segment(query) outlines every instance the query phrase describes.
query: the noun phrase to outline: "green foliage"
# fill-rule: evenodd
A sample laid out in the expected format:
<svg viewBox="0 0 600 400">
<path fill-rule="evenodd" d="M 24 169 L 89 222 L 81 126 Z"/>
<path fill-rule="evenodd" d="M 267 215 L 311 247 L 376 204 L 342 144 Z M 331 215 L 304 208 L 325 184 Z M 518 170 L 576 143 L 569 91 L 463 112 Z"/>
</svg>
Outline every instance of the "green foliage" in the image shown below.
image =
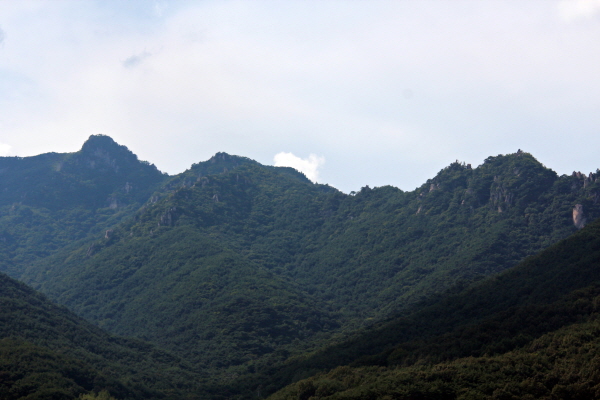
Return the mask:
<svg viewBox="0 0 600 400">
<path fill-rule="evenodd" d="M 375 366 L 369 367 L 339 367 L 325 374 L 321 374 L 289 386 L 269 398 L 275 400 L 306 398 L 321 399 L 370 399 L 374 398 L 406 400 L 416 399 L 596 399 L 600 394 L 600 357 L 598 353 L 600 322 L 593 320 L 586 323 L 576 324 L 541 337 L 521 348 L 501 355 L 461 358 L 453 361 L 430 365 L 418 365 L 401 368 Z"/>
<path fill-rule="evenodd" d="M 338 322 L 328 306 L 303 292 L 299 286 L 265 268 L 264 252 L 239 252 L 239 245 L 224 235 L 239 236 L 247 230 L 257 243 L 261 241 L 263 227 L 254 222 L 255 218 L 273 218 L 260 208 L 269 206 L 267 195 L 260 193 L 259 206 L 253 209 L 245 206 L 245 192 L 226 184 L 239 176 L 235 174 L 210 179 L 212 185 L 205 188 L 181 188 L 157 204 L 150 206 L 141 214 L 103 240 L 74 252 L 67 251 L 45 260 L 43 268 L 60 268 L 61 274 L 70 278 L 62 282 L 45 282 L 40 288 L 84 316 L 95 321 L 102 327 L 123 335 L 132 335 L 152 341 L 177 352 L 198 366 L 215 371 L 226 367 L 247 364 L 243 370 L 256 368 L 256 364 L 284 360 L 290 350 L 285 347 L 296 347 L 305 339 L 338 327 Z M 279 195 L 283 204 L 290 198 L 284 185 L 290 185 L 289 178 L 283 176 L 281 185 L 268 194 L 271 200 Z M 292 243 L 296 237 L 283 232 L 276 239 Z M 253 171 L 279 177 L 277 173 L 251 167 Z M 248 227 L 235 223 L 244 216 L 248 217 Z M 216 189 L 220 197 L 218 202 L 212 197 Z M 280 257 L 290 257 L 282 247 Z"/>
<path fill-rule="evenodd" d="M 2 177 L 0 196 L 0 205 L 24 204 L 33 207 L 43 208 L 54 211 L 80 207 L 94 209 L 146 201 L 152 192 L 166 177 L 152 165 L 140 162 L 134 154 L 125 147 L 117 144 L 109 137 L 101 135 L 92 135 L 85 143 L 79 152 L 62 154 L 50 153 L 32 157 L 0 157 L 0 173 Z"/>
<path fill-rule="evenodd" d="M 4 338 L 0 340 L 0 369 L 1 373 L 0 386 L 0 397 L 7 400 L 14 399 L 48 399 L 53 398 L 76 399 L 78 394 L 93 387 L 94 379 L 99 373 L 92 371 L 80 362 L 44 348 L 39 347 L 23 341 Z"/>
<path fill-rule="evenodd" d="M 79 399 L 82 400 L 118 400 L 111 396 L 110 396 L 109 392 L 104 390 L 96 394 L 95 393 L 91 393 L 80 395 Z"/>
<path fill-rule="evenodd" d="M 0 398 L 55 398 L 75 399 L 79 394 L 91 391 L 107 390 L 120 399 L 130 399 L 180 398 L 181 391 L 196 387 L 203 379 L 190 366 L 179 358 L 144 342 L 111 336 L 65 309 L 49 302 L 46 298 L 25 285 L 0 273 L 0 339 L 0 370 L 6 373 L 0 382 L 6 395 Z M 64 394 L 51 397 L 51 393 L 59 392 Z"/>
<path fill-rule="evenodd" d="M 139 161 L 136 156 L 125 147 L 117 144 L 109 137 L 101 135 L 92 135 L 79 152 L 62 154 L 52 153 L 31 157 L 0 157 L 0 270 L 14 277 L 20 277 L 23 266 L 49 255 L 91 235 L 97 235 L 130 215 L 143 204 L 167 177 L 158 171 L 155 166 Z"/>
<path fill-rule="evenodd" d="M 534 257 L 529 258 L 513 269 L 454 294 L 446 295 L 413 313 L 375 327 L 348 341 L 324 350 L 280 369 L 274 376 L 281 381 L 291 381 L 287 374 L 332 369 L 329 373 L 321 373 L 284 389 L 271 398 L 275 399 L 290 398 L 310 387 L 313 396 L 325 398 L 381 398 L 385 396 L 397 399 L 422 398 L 597 398 L 600 393 L 600 376 L 597 372 L 600 359 L 600 313 L 600 220 Z M 337 367 L 346 364 L 353 366 Z"/>
<path fill-rule="evenodd" d="M 311 183 L 305 176 L 289 168 L 265 167 L 252 160 L 221 153 L 177 176 L 167 177 L 106 136 L 92 136 L 78 153 L 0 159 L 0 174 L 11 178 L 2 181 L 0 195 L 0 268 L 24 281 L 108 331 L 147 340 L 172 354 L 139 342 L 122 342 L 129 350 L 107 350 L 109 363 L 125 358 L 133 384 L 175 396 L 194 391 L 214 398 L 244 396 L 260 391 L 255 382 L 264 381 L 262 393 L 268 393 L 292 381 L 341 365 L 411 365 L 419 360 L 431 363 L 464 356 L 503 353 L 564 324 L 576 322 L 570 302 L 561 298 L 580 286 L 568 276 L 560 278 L 573 286 L 543 293 L 515 278 L 522 293 L 505 289 L 502 279 L 479 284 L 492 292 L 501 288 L 508 294 L 490 298 L 474 287 L 468 298 L 460 291 L 471 283 L 502 272 L 577 230 L 572 221 L 573 206 L 580 203 L 589 224 L 600 214 L 597 174 L 560 177 L 523 152 L 489 158 L 476 169 L 456 161 L 412 193 L 391 187 L 365 188 L 348 196 L 330 187 Z M 303 388 L 301 397 L 337 393 L 340 389 L 333 379 L 326 384 Z M 510 314 L 507 310 L 532 296 L 548 297 Z M 169 365 L 161 379 L 151 373 L 153 365 Z M 196 386 L 189 384 L 200 370 L 204 376 Z M 443 385 L 430 395 L 445 395 L 447 387 Z M 474 338 L 457 346 L 457 336 Z M 486 329 L 480 327 L 478 318 L 488 318 Z M 528 282 L 537 285 L 540 276 L 534 275 Z"/>
</svg>

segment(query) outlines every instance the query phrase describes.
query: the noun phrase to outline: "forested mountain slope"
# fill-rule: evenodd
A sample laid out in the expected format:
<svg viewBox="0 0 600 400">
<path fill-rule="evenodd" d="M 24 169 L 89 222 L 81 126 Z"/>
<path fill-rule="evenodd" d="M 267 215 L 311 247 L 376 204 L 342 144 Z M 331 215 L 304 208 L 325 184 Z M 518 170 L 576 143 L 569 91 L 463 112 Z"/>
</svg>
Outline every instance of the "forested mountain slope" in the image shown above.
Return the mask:
<svg viewBox="0 0 600 400">
<path fill-rule="evenodd" d="M 298 284 L 272 270 L 274 252 L 250 252 L 250 244 L 285 242 L 278 251 L 289 257 L 285 244 L 299 239 L 301 231 L 311 229 L 313 209 L 297 205 L 332 189 L 313 185 L 301 175 L 286 169 L 275 170 L 252 163 L 244 162 L 235 170 L 208 177 L 196 176 L 193 181 L 197 186 L 180 185 L 174 192 L 158 193 L 159 201 L 151 202 L 132 219 L 116 227 L 100 239 L 76 250 L 61 252 L 28 269 L 23 276 L 41 284 L 39 288 L 80 314 L 112 332 L 145 338 L 175 351 L 202 368 L 217 374 L 227 367 L 246 364 L 243 368 L 225 373 L 223 378 L 286 358 L 292 348 L 301 348 L 304 340 L 339 327 L 338 318 L 323 301 L 306 293 Z M 216 164 L 236 162 L 230 156 L 218 155 Z M 277 218 L 291 219 L 289 224 Z M 202 171 L 202 165 L 192 169 Z"/>
<path fill-rule="evenodd" d="M 296 259 L 288 273 L 316 293 L 327 293 L 327 298 L 359 315 L 378 318 L 392 313 L 462 280 L 468 281 L 499 272 L 576 231 L 573 217 L 575 208 L 579 219 L 586 216 L 590 221 L 600 215 L 598 174 L 565 176 L 559 177 L 534 159 L 530 154 L 519 152 L 511 155 L 490 157 L 478 168 L 473 169 L 468 165 L 453 163 L 414 192 L 403 192 L 391 187 L 371 189 L 366 187 L 354 196 L 332 195 L 328 204 L 334 204 L 322 227 L 309 238 L 306 251 Z"/>
<path fill-rule="evenodd" d="M 106 390 L 118 399 L 182 399 L 182 393 L 197 392 L 200 385 L 209 383 L 188 364 L 176 357 L 145 342 L 112 336 L 70 312 L 49 302 L 45 297 L 23 284 L 13 280 L 4 274 L 0 274 L 0 397 L 5 400 L 18 399 L 76 399 L 81 394 Z M 200 398 L 198 394 L 187 398 Z"/>
<path fill-rule="evenodd" d="M 0 157 L 0 168 L 2 179 L 2 190 L 0 194 L 0 205 L 4 206 L 16 203 L 53 210 L 62 210 L 77 207 L 88 209 L 116 207 L 134 202 L 145 202 L 156 185 L 164 179 L 164 175 L 157 170 L 155 166 L 138 160 L 137 156 L 125 147 L 117 144 L 110 137 L 102 135 L 92 135 L 83 145 L 80 151 L 73 153 L 49 153 L 31 157 Z"/>
<path fill-rule="evenodd" d="M 220 153 L 176 176 L 166 176 L 105 136 L 92 136 L 79 152 L 64 155 L 50 154 L 25 159 L 1 158 L 4 197 L 0 197 L 0 251 L 3 269 L 111 333 L 146 339 L 186 360 L 223 388 L 248 388 L 238 380 L 274 375 L 273 388 L 286 382 L 288 373 L 301 378 L 314 369 L 310 362 L 293 373 L 279 365 L 307 351 L 339 343 L 356 331 L 398 315 L 407 315 L 444 291 L 500 272 L 575 232 L 600 215 L 600 172 L 559 177 L 526 152 L 490 157 L 476 169 L 456 161 L 412 193 L 391 187 L 365 188 L 348 195 L 326 185 L 314 184 L 293 169 L 264 166 L 247 158 Z M 389 346 L 385 339 L 381 348 L 351 349 L 347 361 L 357 354 L 373 355 Z M 443 324 L 427 328 L 430 335 L 448 328 Z"/>
<path fill-rule="evenodd" d="M 456 293 L 443 296 L 411 315 L 392 320 L 373 328 L 351 340 L 293 363 L 274 373 L 282 382 L 307 373 L 332 369 L 281 390 L 272 399 L 302 398 L 353 399 L 380 398 L 406 399 L 423 398 L 447 399 L 519 398 L 555 398 L 596 399 L 600 394 L 600 351 L 600 220 L 504 273 Z"/>
<path fill-rule="evenodd" d="M 348 196 L 326 185 L 314 184 L 292 169 L 263 166 L 246 158 L 220 153 L 177 176 L 165 179 L 134 214 L 76 248 L 57 250 L 52 256 L 24 265 L 20 277 L 61 304 L 114 333 L 147 339 L 180 355 L 224 382 L 264 369 L 306 349 L 328 343 L 333 335 L 344 334 L 407 310 L 433 294 L 443 292 L 457 283 L 473 281 L 506 269 L 573 232 L 600 214 L 598 174 L 559 176 L 536 161 L 529 153 L 520 152 L 489 158 L 477 169 L 456 161 L 412 193 L 391 187 L 365 188 Z"/>
<path fill-rule="evenodd" d="M 93 135 L 85 143 L 80 151 L 73 153 L 51 153 L 30 157 L 0 157 L 0 270 L 8 273 L 14 277 L 19 277 L 23 265 L 44 257 L 63 247 L 114 224 L 140 207 L 167 177 L 153 165 L 141 161 L 128 149 L 115 143 L 111 138 L 101 135 Z"/>
</svg>

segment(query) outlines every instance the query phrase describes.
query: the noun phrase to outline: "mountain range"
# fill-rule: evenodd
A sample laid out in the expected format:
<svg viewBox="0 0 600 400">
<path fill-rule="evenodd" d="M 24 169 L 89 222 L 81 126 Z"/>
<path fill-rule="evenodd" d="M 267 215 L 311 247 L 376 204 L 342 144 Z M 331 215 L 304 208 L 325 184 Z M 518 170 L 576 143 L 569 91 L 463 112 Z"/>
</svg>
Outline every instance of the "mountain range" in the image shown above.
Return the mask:
<svg viewBox="0 0 600 400">
<path fill-rule="evenodd" d="M 277 391 L 274 398 L 374 398 L 483 398 L 531 395 L 550 398 L 580 383 L 586 387 L 577 393 L 594 398 L 595 376 L 549 380 L 543 377 L 556 372 L 548 362 L 530 391 L 509 373 L 493 375 L 499 386 L 481 387 L 457 378 L 458 369 L 470 375 L 497 373 L 480 365 L 499 365 L 535 362 L 532 347 L 548 350 L 557 338 L 578 333 L 581 343 L 593 348 L 597 297 L 598 223 L 593 222 L 600 214 L 600 172 L 559 176 L 525 152 L 489 157 L 478 167 L 455 161 L 411 193 L 393 187 L 363 188 L 347 195 L 327 185 L 314 184 L 293 168 L 264 166 L 247 158 L 220 153 L 174 177 L 163 173 L 105 135 L 94 135 L 75 153 L 0 158 L 0 271 L 4 272 L 0 294 L 3 359 L 12 361 L 27 353 L 26 361 L 4 363 L 0 387 L 3 398 L 65 398 L 112 396 L 117 399 L 166 398 L 261 398 Z M 564 365 L 583 361 L 565 338 L 559 358 Z M 450 371 L 446 378 L 437 376 L 439 369 Z"/>
</svg>

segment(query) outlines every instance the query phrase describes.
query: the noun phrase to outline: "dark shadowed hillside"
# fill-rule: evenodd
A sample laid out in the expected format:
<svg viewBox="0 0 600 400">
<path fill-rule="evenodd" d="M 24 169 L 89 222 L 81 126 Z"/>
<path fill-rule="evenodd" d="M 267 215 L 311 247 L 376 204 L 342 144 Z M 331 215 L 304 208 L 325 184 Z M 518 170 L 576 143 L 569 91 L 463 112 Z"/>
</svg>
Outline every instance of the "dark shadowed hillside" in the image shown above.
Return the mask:
<svg viewBox="0 0 600 400">
<path fill-rule="evenodd" d="M 600 377 L 597 372 L 600 359 L 600 324 L 598 303 L 600 299 L 600 226 L 599 221 L 535 256 L 530 258 L 506 272 L 457 293 L 443 296 L 411 315 L 382 324 L 369 330 L 347 342 L 320 352 L 274 373 L 289 382 L 303 371 L 333 370 L 292 385 L 271 398 L 276 399 L 307 396 L 336 399 L 343 398 L 360 399 L 387 396 L 398 399 L 431 398 L 562 398 L 593 399 L 600 394 Z"/>
<path fill-rule="evenodd" d="M 15 281 L 0 273 L 0 389 L 1 399 L 76 399 L 80 394 L 105 390 L 120 399 L 160 399 L 165 398 L 180 399 L 183 391 L 192 392 L 198 388 L 204 377 L 179 358 L 145 342 L 112 336 L 70 312 L 49 302 L 45 297 L 23 284 Z"/>
</svg>

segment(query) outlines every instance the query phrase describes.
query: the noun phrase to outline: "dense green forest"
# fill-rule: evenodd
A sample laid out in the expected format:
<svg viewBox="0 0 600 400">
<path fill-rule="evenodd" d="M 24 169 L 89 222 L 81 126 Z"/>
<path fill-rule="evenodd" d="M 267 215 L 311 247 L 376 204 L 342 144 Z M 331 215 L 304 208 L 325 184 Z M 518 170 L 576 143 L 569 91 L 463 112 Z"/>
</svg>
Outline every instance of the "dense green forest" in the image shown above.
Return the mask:
<svg viewBox="0 0 600 400">
<path fill-rule="evenodd" d="M 290 365 L 274 374 L 296 373 L 302 370 L 322 370 L 315 376 L 298 382 L 273 395 L 271 399 L 304 398 L 358 399 L 377 398 L 404 399 L 424 398 L 439 399 L 515 399 L 532 398 L 555 399 L 594 399 L 600 397 L 600 313 L 600 220 L 583 230 L 502 274 L 456 293 L 444 296 L 410 315 L 394 319 L 371 329 L 345 343 L 329 348 Z"/>
<path fill-rule="evenodd" d="M 153 165 L 141 161 L 125 147 L 117 144 L 109 137 L 101 135 L 90 136 L 79 152 L 58 154 L 50 153 L 32 157 L 0 157 L 0 270 L 18 278 L 23 266 L 35 260 L 40 259 L 91 234 L 98 234 L 132 213 L 145 203 L 156 188 L 168 178 Z"/>
<path fill-rule="evenodd" d="M 57 306 L 62 316 L 45 317 L 92 329 L 80 316 L 96 325 L 96 335 L 121 348 L 117 351 L 106 344 L 72 346 L 64 339 L 45 340 L 55 335 L 48 325 L 34 325 L 40 309 L 19 307 L 3 296 L 3 314 L 22 309 L 33 334 L 19 334 L 22 327 L 3 321 L 6 357 L 15 357 L 14 347 L 59 364 L 74 364 L 71 370 L 59 370 L 53 385 L 71 396 L 104 392 L 117 398 L 253 398 L 265 396 L 293 382 L 321 373 L 297 385 L 309 385 L 305 394 L 295 385 L 277 396 L 315 396 L 324 379 L 337 388 L 319 390 L 343 397 L 364 389 L 361 383 L 340 385 L 333 376 L 367 376 L 363 382 L 375 382 L 369 371 L 381 371 L 377 383 L 414 373 L 424 377 L 436 368 L 456 369 L 465 357 L 484 357 L 491 364 L 504 362 L 505 353 L 524 358 L 524 346 L 573 323 L 594 323 L 590 318 L 578 319 L 576 303 L 591 302 L 593 275 L 575 283 L 575 265 L 590 262 L 575 238 L 598 236 L 593 222 L 600 213 L 600 172 L 559 176 L 525 152 L 489 157 L 478 168 L 456 161 L 414 191 L 406 192 L 390 186 L 369 188 L 346 194 L 326 185 L 314 184 L 294 169 L 265 166 L 247 158 L 220 153 L 176 176 L 165 175 L 105 135 L 94 135 L 76 153 L 0 158 L 0 270 L 44 293 L 50 300 L 67 307 L 78 317 Z M 556 258 L 552 268 L 532 267 L 540 257 Z M 565 242 L 527 259 L 568 236 Z M 98 384 L 90 385 L 88 376 L 98 376 Z M 566 258 L 565 246 L 572 248 L 572 258 Z M 453 385 L 454 396 L 462 389 Z"/>
<path fill-rule="evenodd" d="M 181 389 L 192 392 L 196 391 L 205 377 L 194 370 L 193 366 L 178 357 L 143 341 L 112 336 L 64 308 L 51 303 L 48 299 L 21 283 L 0 273 L 0 397 L 4 399 L 75 399 L 78 395 L 106 390 L 121 399 L 135 398 L 160 399 L 181 399 Z"/>
</svg>

